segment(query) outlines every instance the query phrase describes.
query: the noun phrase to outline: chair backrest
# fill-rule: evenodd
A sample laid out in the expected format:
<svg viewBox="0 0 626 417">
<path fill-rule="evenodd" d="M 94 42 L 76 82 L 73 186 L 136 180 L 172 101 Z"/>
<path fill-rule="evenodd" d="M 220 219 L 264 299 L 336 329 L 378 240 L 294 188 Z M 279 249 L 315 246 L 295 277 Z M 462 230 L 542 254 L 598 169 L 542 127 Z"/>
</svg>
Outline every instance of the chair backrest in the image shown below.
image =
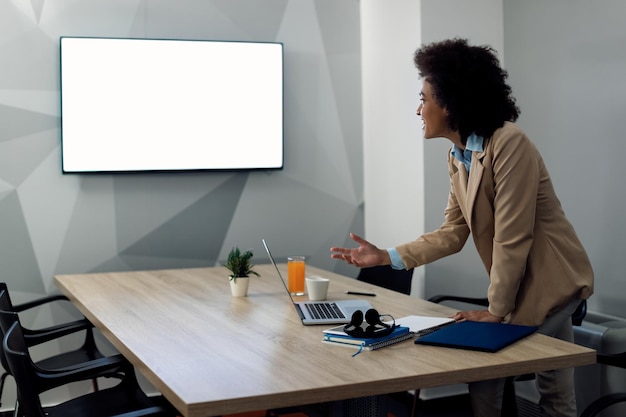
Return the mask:
<svg viewBox="0 0 626 417">
<path fill-rule="evenodd" d="M 9 293 L 8 288 L 5 282 L 0 282 L 0 293 L 2 293 L 2 297 L 0 299 L 0 310 L 9 311 L 15 311 L 14 307 L 11 300 Z"/>
<path fill-rule="evenodd" d="M 587 312 L 587 300 L 583 299 L 580 303 L 579 305 L 572 315 L 572 324 L 575 326 L 581 326 Z"/>
<path fill-rule="evenodd" d="M 413 269 L 405 270 L 397 270 L 388 265 L 383 266 L 376 266 L 361 269 L 357 277 L 358 280 L 386 288 L 392 290 L 406 294 L 410 294 L 411 293 Z"/>
<path fill-rule="evenodd" d="M 4 331 L 2 346 L 9 367 L 16 383 L 20 417 L 45 417 L 49 415 L 64 416 L 70 409 L 73 415 L 117 417 L 148 416 L 161 417 L 174 415 L 163 407 L 155 405 L 143 392 L 138 384 L 133 367 L 129 362 L 116 360 L 115 358 L 105 358 L 82 367 L 69 367 L 53 370 L 42 369 L 32 361 L 17 312 L 0 312 L 0 325 Z M 121 378 L 121 382 L 113 387 L 100 391 L 94 396 L 89 394 L 72 398 L 71 404 L 66 402 L 68 408 L 49 407 L 44 411 L 40 398 L 40 394 L 58 387 L 82 380 L 101 377 Z"/>
<path fill-rule="evenodd" d="M 45 414 L 42 408 L 39 396 L 40 392 L 40 386 L 35 372 L 34 365 L 29 354 L 28 349 L 21 330 L 21 326 L 18 317 L 16 313 L 6 312 L 0 312 L 0 321 L 4 330 L 13 316 L 14 322 L 5 331 L 2 344 L 4 353 L 12 374 L 16 382 L 21 414 L 27 417 L 44 417 Z"/>
<path fill-rule="evenodd" d="M 0 283 L 0 312 L 13 312 L 11 304 L 6 287 L 6 283 Z M 11 374 L 4 352 L 3 350 L 0 354 L 0 363 L 4 369 L 5 373 Z M 2 315 L 0 315 L 0 340 L 4 338 L 5 333 L 2 324 Z M 12 319 L 7 318 L 11 323 L 7 322 L 7 330 L 12 324 Z"/>
</svg>

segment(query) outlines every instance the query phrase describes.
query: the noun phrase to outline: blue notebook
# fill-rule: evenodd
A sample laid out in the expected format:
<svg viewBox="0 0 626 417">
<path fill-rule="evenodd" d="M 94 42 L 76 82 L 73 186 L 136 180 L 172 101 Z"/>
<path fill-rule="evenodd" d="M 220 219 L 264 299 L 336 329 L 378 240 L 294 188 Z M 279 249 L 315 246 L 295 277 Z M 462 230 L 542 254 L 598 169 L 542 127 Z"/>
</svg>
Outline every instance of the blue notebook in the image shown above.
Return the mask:
<svg viewBox="0 0 626 417">
<path fill-rule="evenodd" d="M 397 326 L 392 333 L 386 336 L 374 338 L 358 338 L 346 335 L 324 332 L 323 342 L 358 349 L 358 352 L 353 355 L 354 356 L 364 350 L 374 350 L 382 348 L 414 337 L 414 334 L 410 332 L 408 327 L 401 326 Z M 328 331 L 332 331 L 335 329 L 328 329 Z"/>
<path fill-rule="evenodd" d="M 511 324 L 483 322 L 463 321 L 442 328 L 434 332 L 416 339 L 415 344 L 421 344 L 454 348 L 490 352 L 496 352 L 505 347 L 534 333 L 539 328 L 532 326 L 527 326 Z"/>
</svg>

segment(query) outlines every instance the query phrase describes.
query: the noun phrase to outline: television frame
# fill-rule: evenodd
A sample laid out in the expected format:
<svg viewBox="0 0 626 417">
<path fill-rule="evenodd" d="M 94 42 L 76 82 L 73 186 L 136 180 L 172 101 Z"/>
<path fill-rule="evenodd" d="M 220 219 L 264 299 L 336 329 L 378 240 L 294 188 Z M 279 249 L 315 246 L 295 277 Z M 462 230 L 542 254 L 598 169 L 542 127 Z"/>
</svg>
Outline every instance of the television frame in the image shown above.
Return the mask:
<svg viewBox="0 0 626 417">
<path fill-rule="evenodd" d="M 284 49 L 282 43 L 271 42 L 85 37 L 61 36 L 60 42 L 61 149 L 63 173 L 100 173 L 277 170 L 284 168 Z"/>
</svg>

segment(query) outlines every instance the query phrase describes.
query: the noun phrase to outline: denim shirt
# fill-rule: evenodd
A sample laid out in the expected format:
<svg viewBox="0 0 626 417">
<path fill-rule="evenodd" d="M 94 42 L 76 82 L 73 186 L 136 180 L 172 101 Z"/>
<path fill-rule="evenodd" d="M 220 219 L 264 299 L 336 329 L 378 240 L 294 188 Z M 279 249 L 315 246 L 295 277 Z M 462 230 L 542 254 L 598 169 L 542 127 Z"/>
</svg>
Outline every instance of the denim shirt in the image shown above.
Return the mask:
<svg viewBox="0 0 626 417">
<path fill-rule="evenodd" d="M 465 150 L 462 149 L 455 144 L 451 152 L 454 157 L 465 165 L 466 169 L 469 175 L 471 165 L 472 155 L 473 151 L 479 152 L 483 152 L 483 146 L 484 138 L 473 133 L 467 138 Z"/>
</svg>

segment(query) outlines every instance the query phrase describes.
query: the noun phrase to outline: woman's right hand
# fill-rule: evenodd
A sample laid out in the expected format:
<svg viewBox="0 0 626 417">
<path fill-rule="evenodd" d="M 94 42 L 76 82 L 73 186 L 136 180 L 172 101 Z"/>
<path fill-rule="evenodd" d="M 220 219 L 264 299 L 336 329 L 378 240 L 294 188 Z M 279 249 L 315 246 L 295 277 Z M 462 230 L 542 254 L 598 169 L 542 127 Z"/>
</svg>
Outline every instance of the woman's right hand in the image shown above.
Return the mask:
<svg viewBox="0 0 626 417">
<path fill-rule="evenodd" d="M 387 251 L 379 248 L 354 233 L 350 233 L 350 238 L 360 245 L 356 248 L 352 248 L 330 247 L 331 258 L 339 259 L 356 266 L 360 268 L 382 265 L 386 265 L 390 264 L 390 259 Z"/>
</svg>

